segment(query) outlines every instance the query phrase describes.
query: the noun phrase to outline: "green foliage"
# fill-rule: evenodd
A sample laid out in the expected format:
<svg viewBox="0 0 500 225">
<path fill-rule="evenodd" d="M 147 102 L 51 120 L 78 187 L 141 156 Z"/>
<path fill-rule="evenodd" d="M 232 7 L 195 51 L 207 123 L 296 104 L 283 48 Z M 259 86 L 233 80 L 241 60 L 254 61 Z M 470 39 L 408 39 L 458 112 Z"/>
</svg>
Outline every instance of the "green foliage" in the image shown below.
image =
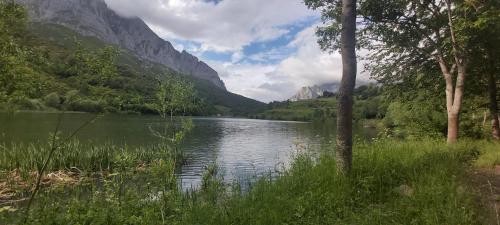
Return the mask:
<svg viewBox="0 0 500 225">
<path fill-rule="evenodd" d="M 36 80 L 34 74 L 27 61 L 29 54 L 29 50 L 25 49 L 20 43 L 24 33 L 26 18 L 26 13 L 24 8 L 10 1 L 2 0 L 0 2 L 0 103 L 12 103 L 13 100 L 33 97 L 35 90 L 35 84 Z"/>
<path fill-rule="evenodd" d="M 46 108 L 44 104 L 39 100 L 35 99 L 30 99 L 22 97 L 17 97 L 15 98 L 11 98 L 9 102 L 9 105 L 14 105 L 15 108 L 13 109 L 20 110 L 45 110 Z"/>
<path fill-rule="evenodd" d="M 89 173 L 98 172 L 102 170 L 113 172 L 124 166 L 124 159 L 127 159 L 126 167 L 130 169 L 138 166 L 142 164 L 149 164 L 158 159 L 164 157 L 166 149 L 162 146 L 151 146 L 147 148 L 143 147 L 133 148 L 116 146 L 109 144 L 105 144 L 101 146 L 95 146 L 88 144 L 82 144 L 77 141 L 72 141 L 63 145 L 59 151 L 56 151 L 52 159 L 48 164 L 47 171 L 51 172 L 73 168 Z M 0 147 L 0 170 L 7 171 L 12 171 L 16 170 L 23 171 L 35 171 L 40 163 L 45 159 L 50 147 L 43 144 L 11 145 L 2 144 Z"/>
<path fill-rule="evenodd" d="M 71 102 L 66 105 L 65 104 L 65 109 L 70 111 L 85 112 L 90 112 L 97 113 L 104 112 L 105 105 L 106 104 L 101 101 L 97 101 L 84 98 L 80 98 L 76 100 Z"/>
<path fill-rule="evenodd" d="M 187 224 L 480 224 L 473 206 L 473 197 L 469 194 L 467 186 L 458 182 L 456 177 L 460 177 L 464 174 L 463 163 L 469 160 L 477 145 L 465 143 L 452 149 L 448 148 L 443 144 L 433 141 L 403 143 L 391 141 L 382 142 L 364 146 L 357 146 L 354 152 L 354 167 L 351 175 L 347 177 L 332 173 L 335 169 L 335 159 L 331 156 L 322 156 L 317 164 L 307 156 L 298 157 L 289 171 L 274 181 L 263 179 L 255 185 L 248 195 L 236 195 L 219 207 L 214 204 L 204 204 L 194 205 L 193 214 L 188 217 Z"/>
<path fill-rule="evenodd" d="M 474 162 L 474 166 L 477 168 L 493 168 L 500 165 L 500 151 L 498 151 L 499 147 L 498 143 L 490 142 L 486 141 L 482 141 L 481 144 L 483 146 L 480 150 L 480 154 L 478 158 Z"/>
<path fill-rule="evenodd" d="M 305 100 L 294 102 L 287 101 L 279 103 L 277 102 L 272 103 L 269 105 L 269 109 L 257 115 L 256 118 L 263 119 L 281 120 L 298 121 L 310 121 L 316 119 L 329 118 L 335 116 L 336 106 L 337 102 L 335 98 L 320 98 L 322 99 Z"/>
<path fill-rule="evenodd" d="M 129 51 L 110 46 L 94 37 L 83 36 L 69 29 L 59 25 L 38 23 L 27 23 L 26 13 L 23 7 L 8 0 L 0 0 L 0 108 L 4 109 L 8 108 L 17 109 L 27 107 L 16 105 L 21 99 L 41 99 L 54 92 L 62 96 L 62 109 L 67 108 L 71 110 L 83 110 L 89 112 L 104 111 L 108 112 L 131 111 L 139 113 L 158 113 L 154 106 L 158 86 L 155 78 L 161 74 L 174 74 L 174 78 L 182 78 L 182 84 L 190 84 L 183 87 L 196 89 L 198 93 L 195 101 L 188 101 L 184 103 L 182 109 L 175 110 L 177 114 L 200 115 L 213 115 L 222 114 L 230 116 L 245 116 L 259 111 L 264 108 L 265 104 L 226 91 L 216 87 L 208 81 L 177 73 L 164 66 L 142 60 Z M 64 93 L 73 90 L 79 91 L 74 102 L 65 102 Z M 221 107 L 230 111 L 217 111 Z"/>
<path fill-rule="evenodd" d="M 45 96 L 43 100 L 44 100 L 45 105 L 51 107 L 55 108 L 59 108 L 61 104 L 61 99 L 59 95 L 55 92 L 53 92 L 46 96 Z"/>
<path fill-rule="evenodd" d="M 456 69 L 462 64 L 466 65 L 465 93 L 463 103 L 467 108 L 460 117 L 465 119 L 460 121 L 460 136 L 480 137 L 485 133 L 475 116 L 486 109 L 488 81 L 488 77 L 492 74 L 493 80 L 499 80 L 498 73 L 500 66 L 497 59 L 500 53 L 499 42 L 500 2 L 495 0 L 475 1 L 450 1 L 451 25 L 448 16 L 446 1 L 390 0 L 366 0 L 357 1 L 358 23 L 357 42 L 359 46 L 371 50 L 367 58 L 370 62 L 366 68 L 372 77 L 392 93 L 391 98 L 408 107 L 392 107 L 392 116 L 396 116 L 395 108 L 403 110 L 400 114 L 406 112 L 417 112 L 419 116 L 407 115 L 405 124 L 415 124 L 406 126 L 419 129 L 423 132 L 440 133 L 442 122 L 433 121 L 441 117 L 432 107 L 433 106 L 446 112 L 445 107 L 433 103 L 439 102 L 444 105 L 445 84 L 443 78 L 443 71 L 439 64 L 446 66 L 452 77 L 452 83 L 457 81 Z M 341 0 L 305 0 L 305 4 L 310 8 L 321 11 L 323 25 L 317 29 L 318 41 L 323 49 L 332 51 L 339 49 L 341 25 Z M 428 102 L 412 100 L 427 94 Z M 450 29 L 454 30 L 456 41 L 453 45 Z M 416 103 L 423 104 L 421 109 L 409 106 Z M 423 120 L 413 122 L 407 119 L 411 118 Z M 371 113 L 368 106 L 366 114 Z M 425 112 L 431 114 L 426 117 Z"/>
<path fill-rule="evenodd" d="M 186 115 L 186 113 L 194 110 L 197 106 L 196 92 L 193 84 L 185 80 L 180 77 L 175 77 L 172 75 L 166 75 L 163 80 L 158 79 L 159 86 L 156 95 L 156 102 L 154 106 L 163 118 L 166 118 L 168 114 L 172 118 L 173 115 L 176 114 Z"/>
<path fill-rule="evenodd" d="M 493 143 L 477 142 L 462 142 L 450 147 L 439 140 L 399 141 L 378 139 L 375 143 L 355 145 L 353 171 L 348 177 L 331 172 L 336 169 L 334 156 L 324 155 L 318 158 L 302 155 L 297 156 L 289 170 L 274 178 L 264 177 L 254 184 L 248 193 L 241 193 L 238 189 L 231 191 L 219 181 L 216 166 L 209 166 L 204 176 L 202 189 L 185 193 L 178 189 L 175 177 L 175 162 L 164 147 L 138 150 L 106 146 L 87 148 L 75 142 L 64 149 L 72 151 L 60 151 L 62 158 L 51 163 L 51 170 L 75 166 L 83 171 L 96 172 L 102 178 L 69 188 L 46 190 L 38 199 L 30 217 L 29 224 L 71 224 L 76 222 L 94 224 L 481 224 L 479 217 L 480 211 L 475 208 L 475 197 L 469 186 L 462 182 L 466 166 L 471 163 L 477 153 L 493 152 L 497 146 Z M 0 218 L 7 223 L 16 223 L 16 216 L 22 212 L 15 207 L 0 211 Z M 106 175 L 100 171 L 112 169 L 112 174 Z M 16 160 L 21 160 L 32 153 L 27 152 Z M 21 163 L 29 168 L 34 168 L 31 164 Z M 16 163 L 0 165 L 11 165 L 16 168 Z M 12 153 L 22 149 L 18 147 Z"/>
<path fill-rule="evenodd" d="M 245 116 L 247 117 L 261 112 L 265 110 L 266 106 L 264 103 L 251 99 L 214 87 L 209 81 L 197 79 L 190 79 L 196 87 L 202 101 L 198 104 L 202 106 L 200 110 L 204 110 L 205 114 L 211 115 L 215 115 L 219 114 L 227 116 Z M 221 111 L 217 110 L 219 109 L 224 109 Z M 226 110 L 229 109 L 229 112 Z"/>
<path fill-rule="evenodd" d="M 389 105 L 386 116 L 384 119 L 384 123 L 386 127 L 393 128 L 394 135 L 402 137 L 420 137 L 424 136 L 429 137 L 443 137 L 446 133 L 447 125 L 447 121 L 445 112 L 434 105 L 430 104 L 425 104 L 425 102 L 420 101 L 416 101 L 407 103 L 399 102 L 393 102 Z"/>
<path fill-rule="evenodd" d="M 76 76 L 80 76 L 80 79 L 84 79 L 88 84 L 98 86 L 104 86 L 110 83 L 110 81 L 118 75 L 118 69 L 115 62 L 118 52 L 115 48 L 111 46 L 107 46 L 101 49 L 96 52 L 91 52 L 84 48 L 83 47 L 81 41 L 76 40 L 76 49 L 73 56 L 69 63 L 67 71 L 62 73 Z"/>
<path fill-rule="evenodd" d="M 337 100 L 336 97 L 322 97 L 322 98 L 307 100 L 303 100 L 295 102 L 286 101 L 282 102 L 271 102 L 268 106 L 268 110 L 256 115 L 255 118 L 263 119 L 284 120 L 306 121 L 330 119 L 336 117 Z M 382 88 L 376 86 L 376 85 L 371 84 L 361 86 L 355 89 L 354 119 L 357 120 L 383 118 L 387 107 L 385 103 L 382 100 Z"/>
</svg>

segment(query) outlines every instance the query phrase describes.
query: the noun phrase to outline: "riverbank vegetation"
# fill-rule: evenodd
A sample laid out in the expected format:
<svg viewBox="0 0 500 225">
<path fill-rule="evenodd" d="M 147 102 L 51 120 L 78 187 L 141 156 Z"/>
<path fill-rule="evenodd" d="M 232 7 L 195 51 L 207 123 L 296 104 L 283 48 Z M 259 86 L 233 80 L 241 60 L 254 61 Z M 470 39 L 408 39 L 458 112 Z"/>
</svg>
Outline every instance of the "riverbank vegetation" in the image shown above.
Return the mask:
<svg viewBox="0 0 500 225">
<path fill-rule="evenodd" d="M 149 148 L 139 151 L 109 146 L 87 148 L 83 145 L 72 144 L 62 149 L 47 171 L 45 185 L 32 209 L 28 220 L 30 224 L 64 224 L 76 222 L 92 224 L 336 224 L 484 224 L 485 215 L 477 199 L 479 195 L 468 181 L 467 171 L 476 167 L 491 167 L 500 163 L 492 154 L 497 154 L 497 144 L 484 141 L 464 141 L 449 147 L 440 139 L 435 140 L 401 141 L 385 139 L 355 146 L 352 172 L 347 176 L 336 173 L 334 156 L 326 152 L 318 158 L 305 154 L 297 155 L 289 170 L 264 176 L 247 192 L 242 192 L 237 185 L 226 185 L 217 174 L 217 167 L 210 167 L 205 175 L 200 189 L 186 192 L 180 189 L 175 176 L 175 163 L 169 148 Z M 11 157 L 9 161 L 18 163 L 1 163 L 10 166 L 2 168 L 2 176 L 8 175 L 7 171 L 36 171 L 38 157 Z M 0 218 L 9 223 L 15 223 L 25 215 L 22 201 L 5 205 L 6 199 L 2 199 Z M 11 195 L 11 200 L 22 199 L 23 194 L 29 193 L 29 185 L 19 185 Z M 29 175 L 4 180 L 6 186 L 19 184 L 19 179 L 27 183 L 33 178 Z M 2 154 L 26 156 L 19 147 L 3 147 Z"/>
</svg>

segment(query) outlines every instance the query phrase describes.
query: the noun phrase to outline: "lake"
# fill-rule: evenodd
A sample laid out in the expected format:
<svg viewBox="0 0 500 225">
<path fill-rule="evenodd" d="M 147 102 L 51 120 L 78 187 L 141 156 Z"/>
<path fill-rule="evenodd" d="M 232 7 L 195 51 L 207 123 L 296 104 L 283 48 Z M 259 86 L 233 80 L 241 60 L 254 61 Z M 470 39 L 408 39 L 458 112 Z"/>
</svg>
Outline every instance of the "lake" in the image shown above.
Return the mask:
<svg viewBox="0 0 500 225">
<path fill-rule="evenodd" d="M 317 122 L 313 123 L 227 118 L 193 118 L 194 128 L 184 141 L 181 147 L 186 154 L 185 164 L 178 170 L 179 181 L 184 189 L 198 186 L 207 165 L 215 163 L 219 167 L 225 182 L 239 181 L 243 182 L 250 181 L 263 174 L 286 168 L 295 154 L 300 151 L 318 152 L 322 146 L 330 144 L 334 139 L 335 127 L 333 122 Z M 163 123 L 159 116 L 108 114 L 80 131 L 76 136 L 81 142 L 100 143 L 110 143 L 118 145 L 139 146 L 149 146 L 161 141 L 151 133 L 151 127 L 157 127 Z M 19 113 L 15 114 L 0 114 L 0 143 L 16 143 L 47 142 L 50 133 L 54 131 L 59 117 L 58 113 Z M 95 115 L 80 113 L 63 114 L 61 122 L 61 131 L 66 134 L 72 132 Z M 359 126 L 355 130 L 356 135 L 361 138 L 368 139 L 376 136 L 376 130 Z"/>
</svg>

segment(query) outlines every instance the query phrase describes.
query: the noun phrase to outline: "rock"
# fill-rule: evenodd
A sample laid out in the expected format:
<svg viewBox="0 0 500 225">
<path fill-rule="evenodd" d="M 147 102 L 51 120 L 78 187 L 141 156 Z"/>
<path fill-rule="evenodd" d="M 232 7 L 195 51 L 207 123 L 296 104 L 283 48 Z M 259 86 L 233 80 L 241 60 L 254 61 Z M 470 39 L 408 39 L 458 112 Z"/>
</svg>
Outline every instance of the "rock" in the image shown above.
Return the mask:
<svg viewBox="0 0 500 225">
<path fill-rule="evenodd" d="M 127 18 L 119 15 L 109 8 L 103 0 L 15 0 L 18 2 L 27 6 L 30 17 L 33 22 L 51 23 L 61 25 L 76 31 L 82 35 L 95 37 L 105 42 L 119 46 L 132 52 L 139 57 L 146 60 L 164 65 L 180 73 L 192 76 L 209 81 L 222 89 L 226 90 L 224 83 L 219 77 L 217 72 L 196 57 L 185 51 L 180 52 L 175 49 L 170 42 L 164 40 L 159 37 L 139 18 Z"/>
<path fill-rule="evenodd" d="M 312 86 L 314 87 L 302 87 L 297 94 L 296 94 L 290 98 L 290 101 L 297 101 L 302 100 L 315 99 L 321 96 L 322 96 L 323 92 L 324 91 L 317 86 Z"/>
<path fill-rule="evenodd" d="M 332 92 L 337 92 L 339 87 L 339 83 L 330 83 L 332 84 L 327 84 L 310 86 L 302 87 L 294 96 L 289 99 L 291 101 L 297 101 L 302 100 L 315 99 L 322 96 L 325 91 Z"/>
</svg>

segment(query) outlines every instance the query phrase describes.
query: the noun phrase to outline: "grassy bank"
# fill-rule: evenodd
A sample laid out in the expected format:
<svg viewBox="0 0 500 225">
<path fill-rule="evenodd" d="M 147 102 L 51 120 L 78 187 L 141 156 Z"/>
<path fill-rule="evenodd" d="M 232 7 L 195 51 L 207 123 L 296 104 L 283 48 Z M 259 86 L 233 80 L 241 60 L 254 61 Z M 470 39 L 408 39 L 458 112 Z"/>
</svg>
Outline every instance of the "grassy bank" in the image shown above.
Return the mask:
<svg viewBox="0 0 500 225">
<path fill-rule="evenodd" d="M 172 163 L 168 158 L 153 160 L 149 167 L 138 173 L 125 169 L 115 169 L 119 173 L 102 184 L 98 182 L 82 184 L 72 188 L 47 188 L 39 198 L 30 216 L 30 224 L 72 224 L 76 222 L 83 224 L 483 224 L 476 205 L 475 194 L 465 178 L 467 168 L 482 161 L 492 161 L 489 155 L 499 146 L 491 143 L 467 141 L 448 148 L 443 140 L 403 141 L 384 140 L 356 146 L 354 152 L 354 168 L 350 175 L 342 176 L 335 173 L 335 159 L 327 153 L 317 159 L 304 155 L 298 156 L 290 169 L 277 178 L 264 177 L 254 185 L 249 192 L 243 193 L 235 186 L 222 185 L 214 167 L 209 167 L 200 190 L 187 193 L 179 190 L 174 174 Z M 8 221 L 13 223 L 22 217 L 22 203 L 9 205 L 0 212 L 0 221 Z M 112 151 L 113 158 L 123 157 L 122 151 Z M 14 168 L 5 166 L 2 160 L 2 170 Z"/>
<path fill-rule="evenodd" d="M 291 170 L 274 182 L 263 180 L 256 184 L 251 192 L 247 195 L 233 197 L 223 203 L 195 205 L 189 215 L 189 223 L 194 224 L 480 224 L 471 191 L 463 179 L 465 170 L 480 146 L 473 143 L 463 143 L 453 147 L 447 147 L 440 141 L 410 142 L 385 141 L 368 145 L 357 146 L 354 152 L 354 167 L 352 173 L 346 177 L 335 174 L 335 162 L 332 156 L 326 155 L 322 157 L 316 163 L 308 157 L 298 157 Z"/>
</svg>

